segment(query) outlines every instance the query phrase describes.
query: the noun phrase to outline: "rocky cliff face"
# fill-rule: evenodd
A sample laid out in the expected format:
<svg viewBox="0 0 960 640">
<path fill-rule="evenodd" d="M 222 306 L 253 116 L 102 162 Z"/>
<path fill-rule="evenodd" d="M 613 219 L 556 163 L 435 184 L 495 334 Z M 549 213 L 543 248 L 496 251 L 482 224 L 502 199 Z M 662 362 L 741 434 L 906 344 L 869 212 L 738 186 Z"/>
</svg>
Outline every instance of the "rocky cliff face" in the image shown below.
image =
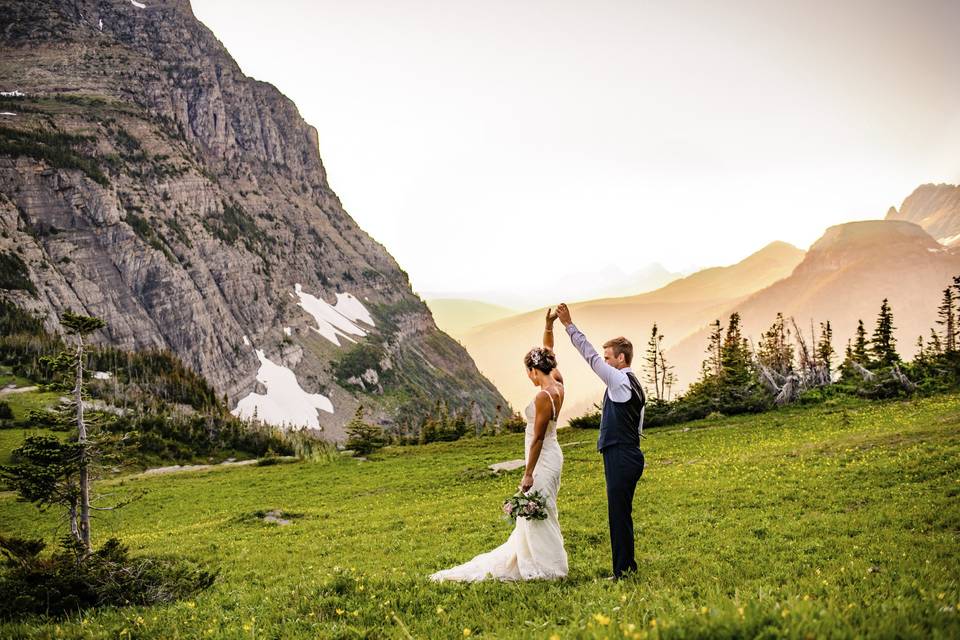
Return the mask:
<svg viewBox="0 0 960 640">
<path fill-rule="evenodd" d="M 419 410 L 438 397 L 490 417 L 504 399 L 478 371 L 464 349 L 437 329 L 426 306 L 412 292 L 406 275 L 389 254 L 353 222 L 329 186 L 319 154 L 317 131 L 302 120 L 294 104 L 271 85 L 246 77 L 213 34 L 194 17 L 187 0 L 0 0 L 0 151 L 0 264 L 5 272 L 3 294 L 22 305 L 47 313 L 52 328 L 59 312 L 69 307 L 107 320 L 107 340 L 123 348 L 167 347 L 207 378 L 235 405 L 242 400 L 262 417 L 289 416 L 290 406 L 322 405 L 315 422 L 335 438 L 360 403 L 385 420 Z M 22 275 L 34 286 L 16 285 Z"/>
<path fill-rule="evenodd" d="M 918 224 L 939 242 L 948 246 L 960 245 L 960 186 L 945 184 L 926 184 L 920 186 L 904 200 L 899 210 L 891 208 L 885 219 L 909 221 Z"/>
</svg>

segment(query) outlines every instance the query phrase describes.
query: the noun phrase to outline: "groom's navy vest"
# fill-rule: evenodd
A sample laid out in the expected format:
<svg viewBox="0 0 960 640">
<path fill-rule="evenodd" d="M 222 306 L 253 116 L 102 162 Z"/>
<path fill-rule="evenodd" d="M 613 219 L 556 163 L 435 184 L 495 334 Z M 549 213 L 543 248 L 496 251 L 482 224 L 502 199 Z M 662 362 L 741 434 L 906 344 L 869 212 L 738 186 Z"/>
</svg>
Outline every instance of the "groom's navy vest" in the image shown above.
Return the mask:
<svg viewBox="0 0 960 640">
<path fill-rule="evenodd" d="M 600 429 L 597 447 L 599 452 L 612 445 L 631 445 L 639 448 L 639 431 L 642 413 L 645 403 L 645 395 L 639 382 L 633 372 L 626 372 L 631 386 L 631 398 L 624 402 L 615 402 L 610 399 L 609 392 L 605 392 L 602 410 Z"/>
</svg>

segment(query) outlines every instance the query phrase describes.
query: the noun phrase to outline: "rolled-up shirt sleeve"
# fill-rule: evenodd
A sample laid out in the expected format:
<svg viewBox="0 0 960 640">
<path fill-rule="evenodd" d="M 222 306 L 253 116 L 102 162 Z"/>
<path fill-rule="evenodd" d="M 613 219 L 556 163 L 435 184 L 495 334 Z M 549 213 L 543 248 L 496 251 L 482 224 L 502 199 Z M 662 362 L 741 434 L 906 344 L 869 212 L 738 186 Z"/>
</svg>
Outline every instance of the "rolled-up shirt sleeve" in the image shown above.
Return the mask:
<svg viewBox="0 0 960 640">
<path fill-rule="evenodd" d="M 631 398 L 630 383 L 626 373 L 606 363 L 586 337 L 573 323 L 566 326 L 566 331 L 570 338 L 572 343 L 591 368 L 605 384 L 612 400 L 618 402 L 625 402 Z"/>
</svg>

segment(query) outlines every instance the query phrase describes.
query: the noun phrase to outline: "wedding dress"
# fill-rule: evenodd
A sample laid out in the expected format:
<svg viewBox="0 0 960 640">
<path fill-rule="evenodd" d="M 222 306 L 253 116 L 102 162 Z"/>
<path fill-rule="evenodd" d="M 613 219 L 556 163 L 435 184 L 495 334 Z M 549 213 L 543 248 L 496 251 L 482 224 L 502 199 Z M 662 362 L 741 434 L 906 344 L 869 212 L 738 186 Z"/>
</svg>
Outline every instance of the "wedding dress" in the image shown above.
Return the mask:
<svg viewBox="0 0 960 640">
<path fill-rule="evenodd" d="M 505 543 L 493 550 L 479 555 L 464 564 L 432 574 L 429 578 L 434 581 L 456 581 L 471 582 L 489 579 L 505 581 L 563 578 L 568 574 L 568 563 L 557 515 L 557 498 L 563 461 L 563 455 L 557 439 L 556 428 L 556 409 L 553 398 L 547 391 L 540 391 L 547 394 L 554 408 L 552 418 L 547 426 L 541 452 L 533 473 L 534 482 L 530 492 L 539 491 L 546 499 L 548 517 L 543 520 L 517 519 L 515 528 Z M 527 422 L 525 432 L 525 459 L 529 459 L 530 448 L 534 438 L 535 403 L 531 401 L 524 411 Z"/>
</svg>

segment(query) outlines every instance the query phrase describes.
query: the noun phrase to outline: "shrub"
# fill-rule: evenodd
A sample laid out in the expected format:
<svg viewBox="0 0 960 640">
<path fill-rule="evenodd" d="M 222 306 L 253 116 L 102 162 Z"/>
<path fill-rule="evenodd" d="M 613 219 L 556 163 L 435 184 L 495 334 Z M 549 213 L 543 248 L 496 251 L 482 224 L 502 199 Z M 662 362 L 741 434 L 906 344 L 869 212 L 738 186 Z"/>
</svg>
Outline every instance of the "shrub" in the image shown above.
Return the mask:
<svg viewBox="0 0 960 640">
<path fill-rule="evenodd" d="M 387 442 L 382 428 L 366 422 L 363 418 L 363 408 L 359 406 L 354 417 L 346 426 L 345 430 L 348 436 L 345 446 L 360 455 L 367 455 L 383 447 Z"/>
<path fill-rule="evenodd" d="M 107 606 L 141 606 L 172 602 L 210 587 L 217 575 L 189 561 L 158 557 L 129 558 L 127 548 L 114 538 L 109 540 L 99 549 L 87 555 L 79 545 L 67 539 L 51 557 L 40 557 L 45 545 L 41 540 L 25 540 L 0 536 L 0 550 L 5 558 L 4 569 L 0 575 L 0 593 L 9 594 L 0 600 L 0 619 L 16 619 L 36 614 L 60 617 L 94 607 Z"/>
<path fill-rule="evenodd" d="M 600 429 L 601 413 L 598 411 L 587 413 L 569 420 L 569 426 L 573 428 L 584 429 Z"/>
</svg>

